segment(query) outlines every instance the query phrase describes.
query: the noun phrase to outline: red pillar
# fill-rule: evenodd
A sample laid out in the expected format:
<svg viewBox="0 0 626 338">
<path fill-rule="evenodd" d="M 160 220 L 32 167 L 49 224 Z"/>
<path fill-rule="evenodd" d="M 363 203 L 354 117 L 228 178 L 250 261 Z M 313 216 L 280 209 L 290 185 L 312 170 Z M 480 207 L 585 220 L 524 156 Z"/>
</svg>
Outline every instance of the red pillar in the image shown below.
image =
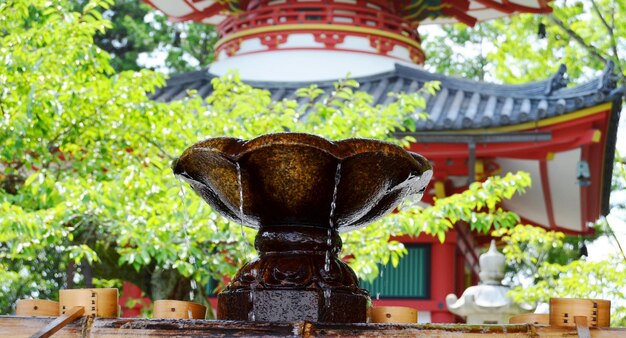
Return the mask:
<svg viewBox="0 0 626 338">
<path fill-rule="evenodd" d="M 455 255 L 456 259 L 455 263 L 456 267 L 455 286 L 455 292 L 457 296 L 460 296 L 463 292 L 469 285 L 467 285 L 467 277 L 466 273 L 465 260 L 463 255 L 457 246 Z"/>
<path fill-rule="evenodd" d="M 142 296 L 142 290 L 134 284 L 129 282 L 124 281 L 122 292 L 119 298 L 119 302 L 121 309 L 121 314 L 120 314 L 122 318 L 129 318 L 142 317 L 142 309 L 145 307 L 150 308 L 151 304 L 150 298 Z M 129 307 L 130 300 L 133 300 L 134 305 Z"/>
<path fill-rule="evenodd" d="M 434 323 L 455 323 L 455 316 L 446 309 L 445 297 L 449 294 L 455 292 L 455 271 L 457 267 L 455 263 L 456 241 L 456 234 L 449 233 L 446 237 L 446 241 L 442 244 L 433 242 L 431 252 L 431 299 L 436 305 L 437 309 L 431 312 L 431 321 Z"/>
</svg>

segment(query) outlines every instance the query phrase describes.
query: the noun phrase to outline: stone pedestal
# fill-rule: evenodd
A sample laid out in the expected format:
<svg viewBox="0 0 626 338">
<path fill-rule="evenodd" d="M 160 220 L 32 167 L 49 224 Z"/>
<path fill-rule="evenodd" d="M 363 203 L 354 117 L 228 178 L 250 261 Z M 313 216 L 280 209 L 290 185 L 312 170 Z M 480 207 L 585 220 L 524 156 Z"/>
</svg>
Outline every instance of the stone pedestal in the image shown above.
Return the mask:
<svg viewBox="0 0 626 338">
<path fill-rule="evenodd" d="M 255 245 L 259 253 L 260 257 L 244 265 L 224 291 L 218 295 L 218 319 L 260 321 L 274 322 L 279 321 L 300 321 L 305 320 L 323 322 L 348 323 L 366 322 L 366 315 L 369 296 L 366 290 L 359 288 L 358 279 L 349 266 L 337 258 L 341 245 L 341 239 L 336 231 L 315 227 L 278 226 L 262 228 L 256 238 Z"/>
<path fill-rule="evenodd" d="M 337 257 L 341 249 L 341 239 L 337 233 L 355 230 L 373 222 L 395 209 L 404 198 L 411 195 L 422 196 L 432 175 L 432 167 L 428 160 L 417 154 L 407 152 L 399 146 L 375 140 L 353 139 L 332 142 L 313 135 L 297 133 L 280 133 L 261 136 L 247 141 L 228 137 L 207 139 L 191 146 L 172 164 L 174 173 L 189 184 L 215 211 L 236 222 L 259 230 L 255 243 L 259 257 L 241 268 L 232 281 L 218 297 L 218 319 L 261 321 L 316 320 L 324 322 L 347 323 L 365 322 L 369 294 L 359 286 L 357 275 Z"/>
<path fill-rule="evenodd" d="M 281 322 L 288 321 L 292 322 L 305 320 L 309 321 L 343 323 L 362 323 L 367 321 L 366 310 L 369 297 L 340 291 L 331 291 L 327 298 L 322 292 L 318 291 L 272 290 L 268 291 L 255 291 L 252 297 L 251 291 L 229 292 L 221 293 L 218 297 L 218 319 L 272 322 Z M 254 299 L 254 303 L 250 303 L 249 299 Z"/>
</svg>

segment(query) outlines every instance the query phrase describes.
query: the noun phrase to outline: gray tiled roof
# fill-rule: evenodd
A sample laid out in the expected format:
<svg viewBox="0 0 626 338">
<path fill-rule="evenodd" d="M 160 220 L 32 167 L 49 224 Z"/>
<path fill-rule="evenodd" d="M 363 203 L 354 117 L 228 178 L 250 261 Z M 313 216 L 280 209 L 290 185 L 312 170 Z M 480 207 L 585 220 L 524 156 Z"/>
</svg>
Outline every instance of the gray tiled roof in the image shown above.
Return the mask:
<svg viewBox="0 0 626 338">
<path fill-rule="evenodd" d="M 556 73 L 546 80 L 517 85 L 507 85 L 482 82 L 435 74 L 419 69 L 397 64 L 393 71 L 366 77 L 355 78 L 360 84 L 360 90 L 369 92 L 373 96 L 375 104 L 385 104 L 394 100 L 386 94 L 392 92 L 415 92 L 429 81 L 440 81 L 441 89 L 433 96 L 426 96 L 428 120 L 417 120 L 417 131 L 444 131 L 453 132 L 468 129 L 485 128 L 516 124 L 553 117 L 611 101 L 620 100 L 625 91 L 623 86 L 617 89 L 613 63 L 608 63 L 601 75 L 583 84 L 567 88 L 566 68 L 562 65 Z M 188 89 L 196 89 L 203 98 L 212 92 L 211 80 L 215 76 L 204 70 L 172 76 L 165 87 L 160 89 L 153 95 L 153 99 L 167 102 L 179 99 L 185 96 Z M 248 81 L 251 86 L 270 90 L 273 99 L 295 98 L 295 89 L 308 86 L 313 82 L 270 82 Z M 333 81 L 314 82 L 329 93 L 333 90 Z"/>
</svg>

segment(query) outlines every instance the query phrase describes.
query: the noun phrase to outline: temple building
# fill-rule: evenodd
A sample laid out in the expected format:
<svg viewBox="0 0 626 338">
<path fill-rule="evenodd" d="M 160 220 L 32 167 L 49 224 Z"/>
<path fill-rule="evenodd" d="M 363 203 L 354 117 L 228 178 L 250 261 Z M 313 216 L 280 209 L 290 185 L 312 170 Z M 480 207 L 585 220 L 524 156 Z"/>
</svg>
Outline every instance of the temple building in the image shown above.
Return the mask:
<svg viewBox="0 0 626 338">
<path fill-rule="evenodd" d="M 406 0 L 398 1 L 376 0 L 237 0 L 223 1 L 201 0 L 144 0 L 176 21 L 193 20 L 217 26 L 220 38 L 216 46 L 217 61 L 208 68 L 171 77 L 166 86 L 154 94 L 154 100 L 169 102 L 183 98 L 193 88 L 203 97 L 212 93 L 211 79 L 236 69 L 244 81 L 252 86 L 269 90 L 273 99 L 295 98 L 295 89 L 315 84 L 330 94 L 334 82 L 350 74 L 374 99 L 374 104 L 388 104 L 393 99 L 388 92 L 416 92 L 427 82 L 435 80 L 442 84 L 436 95 L 427 96 L 426 120 L 415 117 L 416 131 L 410 134 L 418 140 L 409 148 L 434 162 L 434 176 L 426 202 L 462 191 L 472 182 L 494 175 L 523 171 L 530 173 L 534 184 L 526 193 L 502 204 L 504 208 L 518 213 L 524 223 L 573 234 L 591 234 L 590 223 L 607 214 L 616 134 L 624 88 L 617 88 L 613 64 L 609 63 L 601 75 L 582 84 L 568 87 L 565 66 L 548 78 L 520 85 L 494 84 L 446 76 L 425 71 L 421 66 L 425 58 L 417 29 L 418 25 L 457 22 L 473 25 L 478 21 L 519 13 L 546 13 L 550 11 L 546 0 Z M 409 252 L 396 269 L 386 267 L 383 280 L 366 286 L 372 295 L 381 295 L 373 302 L 378 305 L 403 305 L 418 308 L 421 322 L 454 322 L 459 319 L 445 308 L 448 294 L 460 295 L 469 285 L 468 281 L 478 281 L 480 240 L 461 221 L 447 235 L 445 243 L 426 235 L 401 238 Z"/>
</svg>

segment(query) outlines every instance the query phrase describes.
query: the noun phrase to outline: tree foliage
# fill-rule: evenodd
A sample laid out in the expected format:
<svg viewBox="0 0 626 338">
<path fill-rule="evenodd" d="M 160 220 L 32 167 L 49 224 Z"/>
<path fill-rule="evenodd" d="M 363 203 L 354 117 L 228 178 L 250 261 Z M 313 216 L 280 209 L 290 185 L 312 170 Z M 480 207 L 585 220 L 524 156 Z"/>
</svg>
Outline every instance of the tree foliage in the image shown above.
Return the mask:
<svg viewBox="0 0 626 338">
<path fill-rule="evenodd" d="M 357 90 L 358 82 L 347 80 L 338 82 L 332 96 L 319 98 L 322 93 L 317 87 L 302 88 L 297 94 L 315 104 L 299 105 L 296 100 L 272 101 L 269 91 L 256 89 L 242 83 L 235 73 L 213 81 L 214 93 L 204 101 L 191 90 L 188 97 L 169 104 L 152 101 L 148 95 L 166 82 L 163 76 L 149 70 L 116 72 L 111 65 L 111 56 L 94 42 L 112 27 L 105 15 L 113 4 L 111 0 L 90 1 L 75 12 L 75 4 L 64 0 L 26 2 L 15 0 L 0 3 L 0 101 L 0 281 L 0 312 L 7 313 L 16 299 L 27 297 L 56 298 L 58 290 L 69 285 L 118 285 L 121 280 L 133 281 L 153 298 L 186 298 L 193 282 L 204 286 L 209 280 L 231 275 L 253 254 L 250 243 L 254 233 L 217 215 L 199 198 L 186 196 L 185 187 L 171 174 L 170 163 L 188 145 L 204 137 L 229 136 L 248 139 L 266 133 L 288 131 L 310 132 L 330 138 L 365 137 L 405 144 L 411 139 L 394 139 L 390 131 L 407 129 L 403 123 L 425 103 L 420 94 L 395 94 L 396 101 L 388 106 L 373 105 L 371 96 Z M 401 243 L 388 240 L 391 235 L 429 233 L 442 237 L 455 220 L 482 219 L 478 228 L 485 232 L 492 226 L 512 226 L 516 217 L 497 209 L 497 202 L 528 186 L 528 178 L 521 174 L 474 185 L 469 193 L 439 200 L 434 208 L 418 209 L 414 206 L 362 230 L 344 235 L 344 253 L 353 255 L 352 266 L 364 279 L 376 276 L 377 263 L 396 262 L 405 251 Z M 485 206 L 495 213 L 473 213 L 473 206 Z M 76 267 L 75 279 L 68 282 L 66 271 Z M 435 91 L 434 85 L 423 90 Z"/>
<path fill-rule="evenodd" d="M 553 13 L 546 15 L 521 14 L 506 18 L 479 23 L 473 28 L 457 25 L 444 27 L 444 34 L 434 32 L 428 35 L 424 42 L 427 54 L 432 56 L 427 60 L 427 66 L 443 73 L 481 79 L 486 73 L 491 76 L 487 79 L 513 83 L 524 83 L 547 78 L 558 69 L 560 64 L 566 64 L 570 79 L 574 82 L 587 78 L 603 68 L 608 60 L 615 61 L 623 84 L 624 82 L 624 57 L 626 50 L 626 3 L 622 0 L 558 0 L 551 3 Z M 442 38 L 446 43 L 438 43 Z"/>
<path fill-rule="evenodd" d="M 155 67 L 170 72 L 185 72 L 208 66 L 214 59 L 214 51 L 213 47 L 218 38 L 215 26 L 194 22 L 174 23 L 169 21 L 168 17 L 140 0 L 117 0 L 102 12 L 103 17 L 111 21 L 112 25 L 109 29 L 94 36 L 95 44 L 111 56 L 110 64 L 116 71 L 133 70 L 137 71 L 147 67 Z M 85 0 L 73 1 L 73 10 L 80 11 L 90 2 Z M 144 64 L 150 57 L 164 61 L 162 65 L 156 65 Z"/>
<path fill-rule="evenodd" d="M 568 297 L 612 300 L 611 309 L 611 326 L 626 326 L 626 306 L 623 301 L 626 295 L 626 270 L 623 256 L 609 256 L 605 261 L 594 261 L 576 260 L 564 265 L 553 263 L 542 264 L 537 272 L 543 279 L 526 288 L 516 287 L 509 293 L 515 302 L 548 302 L 550 298 Z"/>
</svg>

